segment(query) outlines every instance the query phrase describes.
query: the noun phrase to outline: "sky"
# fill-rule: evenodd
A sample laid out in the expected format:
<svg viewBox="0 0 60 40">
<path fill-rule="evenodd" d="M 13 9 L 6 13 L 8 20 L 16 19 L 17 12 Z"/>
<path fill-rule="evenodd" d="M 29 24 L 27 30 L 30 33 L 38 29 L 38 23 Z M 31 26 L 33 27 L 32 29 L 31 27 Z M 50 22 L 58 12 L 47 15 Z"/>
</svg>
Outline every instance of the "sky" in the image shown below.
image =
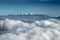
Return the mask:
<svg viewBox="0 0 60 40">
<path fill-rule="evenodd" d="M 7 15 L 14 14 L 12 15 L 19 14 L 29 13 L 36 14 L 43 14 L 53 16 L 60 16 L 60 0 L 0 0 L 0 15 Z"/>
</svg>

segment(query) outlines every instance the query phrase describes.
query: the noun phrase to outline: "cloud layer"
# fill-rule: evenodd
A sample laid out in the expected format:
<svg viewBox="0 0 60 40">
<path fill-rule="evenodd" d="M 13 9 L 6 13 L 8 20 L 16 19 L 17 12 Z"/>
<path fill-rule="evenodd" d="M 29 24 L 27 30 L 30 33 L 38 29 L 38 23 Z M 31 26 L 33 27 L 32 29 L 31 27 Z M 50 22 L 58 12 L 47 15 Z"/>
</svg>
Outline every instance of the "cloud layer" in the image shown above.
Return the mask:
<svg viewBox="0 0 60 40">
<path fill-rule="evenodd" d="M 19 20 L 5 19 L 5 20 L 2 20 L 0 21 L 0 29 L 1 31 L 0 31 L 1 34 L 0 34 L 0 40 L 60 40 L 60 21 L 56 19 L 41 20 L 41 21 L 36 20 L 35 22 L 31 23 L 24 22 Z M 4 27 L 5 29 L 1 29 L 2 28 Z M 6 30 L 5 32 L 4 30 Z M 1 32 L 3 32 L 1 33 Z M 2 34 L 3 33 L 3 34 Z"/>
</svg>

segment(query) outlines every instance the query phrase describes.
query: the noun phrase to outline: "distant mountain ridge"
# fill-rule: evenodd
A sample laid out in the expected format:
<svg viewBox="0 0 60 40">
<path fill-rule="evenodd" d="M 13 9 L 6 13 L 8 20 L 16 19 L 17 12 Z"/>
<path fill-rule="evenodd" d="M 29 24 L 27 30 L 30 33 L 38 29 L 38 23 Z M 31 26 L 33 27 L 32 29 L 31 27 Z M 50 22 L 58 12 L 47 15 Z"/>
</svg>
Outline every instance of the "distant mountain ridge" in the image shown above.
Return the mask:
<svg viewBox="0 0 60 40">
<path fill-rule="evenodd" d="M 60 19 L 60 16 L 57 17 L 53 16 L 54 17 L 51 16 L 39 14 L 33 14 L 35 15 L 29 14 L 28 15 L 26 14 L 22 15 L 8 15 L 0 16 L 0 20 L 2 20 L 6 19 L 6 18 L 19 20 L 26 19 L 38 20 L 45 20 L 51 18 L 56 19 Z"/>
</svg>

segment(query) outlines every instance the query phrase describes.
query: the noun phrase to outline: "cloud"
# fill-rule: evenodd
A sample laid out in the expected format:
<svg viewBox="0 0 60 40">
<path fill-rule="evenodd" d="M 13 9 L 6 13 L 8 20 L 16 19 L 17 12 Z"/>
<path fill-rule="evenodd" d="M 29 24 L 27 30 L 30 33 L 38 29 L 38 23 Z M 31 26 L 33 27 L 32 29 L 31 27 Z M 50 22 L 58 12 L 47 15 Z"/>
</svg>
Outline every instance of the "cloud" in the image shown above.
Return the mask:
<svg viewBox="0 0 60 40">
<path fill-rule="evenodd" d="M 2 34 L 0 34 L 0 40 L 60 40 L 59 36 L 60 38 L 60 21 L 56 19 L 40 20 L 41 21 L 36 20 L 35 22 L 31 23 L 24 22 L 19 20 L 6 19 L 1 21 L 0 22 L 0 27 L 5 27 L 8 31 L 6 33 Z M 2 32 L 4 32 L 3 30 Z"/>
<path fill-rule="evenodd" d="M 51 0 L 39 0 L 42 1 L 53 1 Z"/>
<path fill-rule="evenodd" d="M 42 1 L 60 1 L 60 0 L 39 0 Z"/>
</svg>

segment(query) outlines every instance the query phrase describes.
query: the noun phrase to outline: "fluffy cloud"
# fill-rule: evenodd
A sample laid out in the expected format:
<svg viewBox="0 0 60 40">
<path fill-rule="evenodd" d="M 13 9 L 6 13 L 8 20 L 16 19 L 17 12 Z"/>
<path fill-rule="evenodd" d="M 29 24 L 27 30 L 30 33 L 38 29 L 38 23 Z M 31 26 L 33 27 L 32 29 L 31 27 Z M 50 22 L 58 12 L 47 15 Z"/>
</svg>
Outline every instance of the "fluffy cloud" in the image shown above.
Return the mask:
<svg viewBox="0 0 60 40">
<path fill-rule="evenodd" d="M 60 37 L 60 21 L 56 19 L 42 20 L 41 21 L 36 20 L 35 22 L 31 23 L 24 22 L 19 20 L 11 20 L 11 19 L 2 20 L 2 21 L 0 21 L 0 27 L 5 27 L 8 30 L 6 33 L 3 34 L 0 34 L 0 40 L 60 40 L 59 36 Z M 4 32 L 4 31 L 1 31 Z M 8 31 L 10 31 L 8 32 Z"/>
</svg>

